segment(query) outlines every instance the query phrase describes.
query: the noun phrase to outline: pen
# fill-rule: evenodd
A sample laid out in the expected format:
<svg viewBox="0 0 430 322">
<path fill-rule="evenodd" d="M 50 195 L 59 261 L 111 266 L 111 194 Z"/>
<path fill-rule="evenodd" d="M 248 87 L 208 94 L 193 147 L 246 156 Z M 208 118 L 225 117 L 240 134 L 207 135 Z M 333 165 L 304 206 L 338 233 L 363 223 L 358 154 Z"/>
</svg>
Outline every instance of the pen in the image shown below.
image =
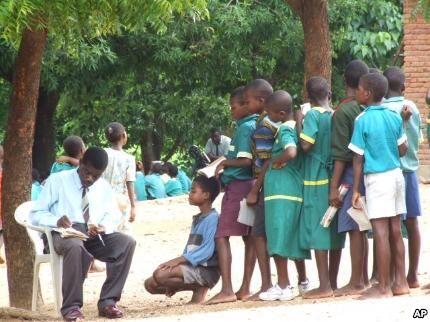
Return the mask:
<svg viewBox="0 0 430 322">
<path fill-rule="evenodd" d="M 100 234 L 97 234 L 99 239 L 104 247 L 106 246 Z"/>
</svg>

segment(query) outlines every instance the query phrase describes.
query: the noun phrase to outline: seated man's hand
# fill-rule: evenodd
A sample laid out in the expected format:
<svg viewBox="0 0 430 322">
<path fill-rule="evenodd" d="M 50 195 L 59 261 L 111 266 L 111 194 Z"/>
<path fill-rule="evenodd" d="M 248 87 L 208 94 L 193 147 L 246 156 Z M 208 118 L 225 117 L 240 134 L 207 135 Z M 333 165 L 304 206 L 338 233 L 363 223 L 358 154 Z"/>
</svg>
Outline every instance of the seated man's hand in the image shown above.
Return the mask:
<svg viewBox="0 0 430 322">
<path fill-rule="evenodd" d="M 65 215 L 58 219 L 57 223 L 57 227 L 64 228 L 68 228 L 72 226 L 72 221 L 71 223 L 70 219 Z"/>
<path fill-rule="evenodd" d="M 89 225 L 88 226 L 88 234 L 90 237 L 94 237 L 99 234 L 105 231 L 103 227 L 91 224 Z"/>
</svg>

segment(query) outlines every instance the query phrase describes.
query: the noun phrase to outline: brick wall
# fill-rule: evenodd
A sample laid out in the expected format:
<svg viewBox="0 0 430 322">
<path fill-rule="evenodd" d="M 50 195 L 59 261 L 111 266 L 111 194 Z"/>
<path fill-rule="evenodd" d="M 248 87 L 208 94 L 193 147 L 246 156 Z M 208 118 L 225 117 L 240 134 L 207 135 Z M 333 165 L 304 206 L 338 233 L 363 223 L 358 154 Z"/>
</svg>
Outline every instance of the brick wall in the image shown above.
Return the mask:
<svg viewBox="0 0 430 322">
<path fill-rule="evenodd" d="M 406 87 L 405 96 L 416 103 L 420 110 L 424 124 L 430 110 L 425 103 L 425 96 L 430 86 L 430 22 L 426 23 L 422 17 L 418 16 L 415 19 L 411 14 L 416 5 L 417 0 L 404 0 L 404 69 L 406 77 Z M 420 148 L 420 157 L 422 165 L 430 165 L 430 151 L 426 136 L 426 132 L 424 131 L 425 142 Z"/>
</svg>

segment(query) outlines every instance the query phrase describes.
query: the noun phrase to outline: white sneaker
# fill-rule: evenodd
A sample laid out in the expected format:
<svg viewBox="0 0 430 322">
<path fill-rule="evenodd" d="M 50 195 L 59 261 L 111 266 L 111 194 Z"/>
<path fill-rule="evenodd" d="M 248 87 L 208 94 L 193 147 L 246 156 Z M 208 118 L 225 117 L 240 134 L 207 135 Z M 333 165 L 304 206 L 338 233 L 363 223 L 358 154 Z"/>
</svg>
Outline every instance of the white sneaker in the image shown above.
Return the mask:
<svg viewBox="0 0 430 322">
<path fill-rule="evenodd" d="M 305 280 L 307 281 L 301 282 L 298 284 L 298 288 L 300 296 L 301 296 L 305 293 L 310 290 L 310 283 L 308 279 Z"/>
<path fill-rule="evenodd" d="M 283 301 L 288 301 L 294 299 L 295 295 L 294 296 L 293 289 L 295 289 L 291 286 L 288 286 L 284 289 L 280 288 L 276 283 L 276 285 L 272 287 L 265 292 L 263 292 L 259 294 L 259 298 L 264 301 L 274 301 L 278 300 Z"/>
</svg>

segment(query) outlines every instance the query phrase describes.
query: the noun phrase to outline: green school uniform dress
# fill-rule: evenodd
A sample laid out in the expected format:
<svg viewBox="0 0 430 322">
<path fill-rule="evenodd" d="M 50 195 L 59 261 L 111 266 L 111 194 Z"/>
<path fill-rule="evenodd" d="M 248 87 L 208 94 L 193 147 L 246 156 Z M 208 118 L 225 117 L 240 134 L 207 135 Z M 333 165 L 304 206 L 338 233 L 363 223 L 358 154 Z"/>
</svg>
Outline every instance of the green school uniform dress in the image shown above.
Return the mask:
<svg viewBox="0 0 430 322">
<path fill-rule="evenodd" d="M 270 256 L 278 255 L 285 258 L 296 259 L 310 259 L 310 251 L 300 247 L 299 242 L 299 226 L 301 211 L 303 200 L 303 180 L 300 170 L 300 160 L 294 159 L 287 163 L 284 167 L 277 169 L 270 166 L 265 176 L 264 185 L 265 219 L 268 252 Z M 272 152 L 272 160 L 282 155 L 287 148 L 292 147 L 296 147 L 298 142 L 294 121 L 288 121 L 281 125 L 277 133 Z"/>
<path fill-rule="evenodd" d="M 325 250 L 339 249 L 343 247 L 344 243 L 345 235 L 337 233 L 337 215 L 328 228 L 324 228 L 320 223 L 323 216 L 329 206 L 329 179 L 331 176 L 331 121 L 332 113 L 320 107 L 313 107 L 306 115 L 304 119 L 303 130 L 300 136 L 301 139 L 314 145 L 311 150 L 304 154 L 302 168 L 304 181 L 302 214 L 300 218 L 300 246 L 306 249 Z"/>
</svg>

